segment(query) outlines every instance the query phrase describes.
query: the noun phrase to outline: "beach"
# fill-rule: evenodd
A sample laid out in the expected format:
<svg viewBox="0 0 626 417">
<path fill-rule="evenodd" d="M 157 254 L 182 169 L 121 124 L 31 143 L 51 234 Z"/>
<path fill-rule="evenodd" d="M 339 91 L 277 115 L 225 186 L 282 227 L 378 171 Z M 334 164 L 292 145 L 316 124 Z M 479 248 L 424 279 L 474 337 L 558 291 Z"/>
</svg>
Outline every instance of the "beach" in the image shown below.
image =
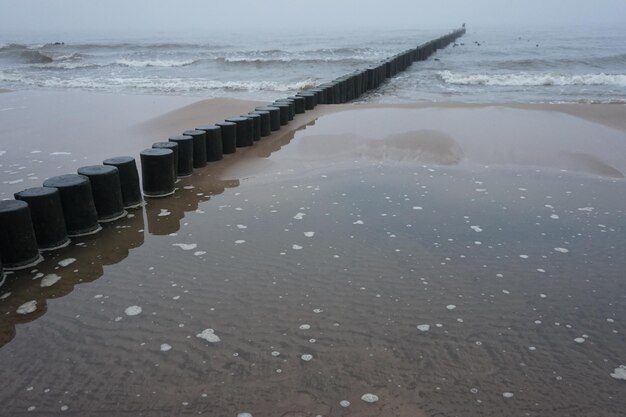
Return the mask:
<svg viewBox="0 0 626 417">
<path fill-rule="evenodd" d="M 0 290 L 0 363 L 6 383 L 0 394 L 4 415 L 55 415 L 168 416 L 172 415 L 335 416 L 506 416 L 620 416 L 624 409 L 624 325 L 623 238 L 626 160 L 626 105 L 603 103 L 481 103 L 435 102 L 324 104 L 299 116 L 275 133 L 178 181 L 174 196 L 152 200 L 94 236 L 74 239 L 69 247 L 46 254 L 37 267 L 9 275 Z M 25 90 L 0 93 L 0 136 L 12 139 L 0 145 L 2 198 L 61 174 L 122 154 L 138 158 L 139 151 L 182 131 L 251 111 L 266 101 L 73 91 Z M 33 312 L 17 314 L 19 308 L 34 300 Z"/>
</svg>

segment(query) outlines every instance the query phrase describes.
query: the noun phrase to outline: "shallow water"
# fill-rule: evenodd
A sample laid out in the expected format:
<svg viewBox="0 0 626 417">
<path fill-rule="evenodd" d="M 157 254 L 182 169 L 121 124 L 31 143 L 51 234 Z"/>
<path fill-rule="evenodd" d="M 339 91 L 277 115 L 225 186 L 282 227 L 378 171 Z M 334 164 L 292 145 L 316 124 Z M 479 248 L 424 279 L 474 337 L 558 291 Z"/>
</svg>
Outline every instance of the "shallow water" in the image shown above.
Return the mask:
<svg viewBox="0 0 626 417">
<path fill-rule="evenodd" d="M 587 172 L 564 172 L 557 168 L 518 165 L 490 166 L 474 163 L 441 165 L 415 158 L 380 158 L 378 154 L 359 153 L 330 161 L 311 157 L 309 142 L 324 135 L 326 127 L 365 119 L 376 120 L 372 109 L 324 116 L 294 135 L 269 138 L 257 174 L 243 172 L 243 162 L 226 170 L 199 170 L 181 183 L 175 197 L 153 201 L 124 220 L 108 225 L 98 238 L 83 239 L 45 259 L 35 270 L 8 277 L 1 302 L 0 366 L 6 383 L 0 393 L 4 415 L 183 415 L 324 416 L 515 415 L 620 416 L 626 406 L 625 383 L 610 376 L 623 362 L 626 283 L 623 278 L 624 179 Z M 17 307 L 31 300 L 38 301 L 35 313 L 16 315 Z M 62 278 L 44 289 L 39 281 L 51 273 Z M 400 117 L 403 111 L 382 110 L 377 115 Z M 380 398 L 372 404 L 361 399 L 369 392 Z M 297 158 L 308 155 L 307 164 Z"/>
</svg>

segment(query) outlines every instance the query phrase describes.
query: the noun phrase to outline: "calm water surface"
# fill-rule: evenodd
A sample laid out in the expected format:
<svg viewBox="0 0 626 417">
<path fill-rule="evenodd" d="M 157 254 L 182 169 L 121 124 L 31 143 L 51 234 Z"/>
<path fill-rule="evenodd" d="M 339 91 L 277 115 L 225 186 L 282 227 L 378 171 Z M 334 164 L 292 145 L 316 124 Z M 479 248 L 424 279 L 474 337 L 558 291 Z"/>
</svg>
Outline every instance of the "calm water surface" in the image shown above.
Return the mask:
<svg viewBox="0 0 626 417">
<path fill-rule="evenodd" d="M 191 179 L 181 181 L 175 197 L 153 201 L 124 220 L 106 227 L 100 238 L 80 241 L 53 255 L 35 269 L 11 276 L 1 292 L 0 353 L 2 415 L 149 415 L 274 416 L 590 416 L 621 416 L 626 406 L 626 384 L 620 379 L 625 341 L 624 180 L 549 169 L 427 164 L 417 161 L 360 157 L 293 170 L 282 163 L 279 150 L 290 151 L 306 133 L 314 134 L 319 126 L 312 124 L 292 138 L 274 139 L 265 174 L 220 179 L 216 172 L 198 170 Z M 22 316 L 15 311 L 28 301 L 36 301 L 36 311 Z M 369 392 L 379 399 L 369 404 L 360 398 Z"/>
</svg>

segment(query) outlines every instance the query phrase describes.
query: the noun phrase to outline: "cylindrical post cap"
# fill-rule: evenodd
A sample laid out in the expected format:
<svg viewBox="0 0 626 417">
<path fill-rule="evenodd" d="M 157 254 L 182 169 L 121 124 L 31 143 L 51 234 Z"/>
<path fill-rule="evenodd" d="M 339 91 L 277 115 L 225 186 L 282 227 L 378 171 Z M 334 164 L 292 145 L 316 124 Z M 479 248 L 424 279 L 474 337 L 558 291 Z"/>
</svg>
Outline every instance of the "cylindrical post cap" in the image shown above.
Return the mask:
<svg viewBox="0 0 626 417">
<path fill-rule="evenodd" d="M 101 230 L 101 226 L 98 223 L 98 216 L 93 197 L 91 184 L 89 178 L 83 175 L 71 174 L 66 174 L 47 179 L 43 182 L 44 187 L 54 187 L 58 189 L 61 197 L 65 222 L 67 227 L 68 236 L 75 237 L 93 234 Z"/>
<path fill-rule="evenodd" d="M 91 183 L 92 192 L 98 216 L 99 222 L 111 222 L 127 215 L 127 213 L 124 209 L 118 168 L 110 165 L 93 165 L 79 168 L 77 173 L 88 177 Z"/>
<path fill-rule="evenodd" d="M 206 153 L 208 162 L 220 161 L 223 157 L 223 144 L 221 132 L 221 128 L 219 126 L 210 124 L 211 125 L 202 125 L 196 128 L 196 130 L 200 130 L 205 132 L 206 140 Z"/>
<path fill-rule="evenodd" d="M 264 106 L 255 108 L 256 111 L 270 111 L 270 125 L 271 131 L 276 131 L 280 129 L 281 123 L 281 112 L 279 107 L 273 106 Z"/>
<path fill-rule="evenodd" d="M 244 147 L 253 145 L 253 128 L 250 119 L 243 117 L 232 117 L 225 120 L 236 124 L 236 147 Z"/>
<path fill-rule="evenodd" d="M 120 180 L 123 202 L 125 209 L 135 208 L 141 206 L 143 202 L 141 194 L 140 184 L 138 172 L 135 159 L 130 156 L 120 156 L 107 159 L 103 161 L 103 165 L 110 165 L 118 168 Z"/>
<path fill-rule="evenodd" d="M 177 173 L 178 177 L 183 177 L 190 176 L 193 172 L 194 141 L 193 137 L 188 135 L 176 135 L 169 138 L 169 141 L 175 142 L 179 144 L 177 158 L 178 158 Z"/>
<path fill-rule="evenodd" d="M 223 147 L 223 154 L 231 154 L 236 152 L 236 146 L 237 124 L 230 122 L 225 121 L 215 124 L 220 127 Z"/>
<path fill-rule="evenodd" d="M 34 265 L 42 260 L 38 248 L 28 205 L 26 202 L 18 200 L 4 200 L 0 202 L 0 256 L 4 263 L 4 267 L 8 270 L 12 270 L 23 269 Z"/>
<path fill-rule="evenodd" d="M 206 166 L 207 162 L 206 149 L 206 133 L 202 130 L 198 130 L 194 129 L 183 132 L 183 135 L 187 136 L 191 136 L 193 139 L 193 168 L 200 168 Z"/>
<path fill-rule="evenodd" d="M 33 187 L 14 194 L 15 199 L 25 201 L 29 206 L 35 234 L 38 246 L 42 250 L 52 250 L 61 248 L 67 246 L 70 242 L 67 234 L 62 205 L 59 190 L 54 187 Z"/>
<path fill-rule="evenodd" d="M 174 173 L 174 153 L 171 149 L 161 148 L 150 148 L 140 152 L 142 174 L 143 190 L 144 194 L 148 197 L 164 197 L 173 194 L 175 190 L 175 183 L 176 177 Z"/>
</svg>

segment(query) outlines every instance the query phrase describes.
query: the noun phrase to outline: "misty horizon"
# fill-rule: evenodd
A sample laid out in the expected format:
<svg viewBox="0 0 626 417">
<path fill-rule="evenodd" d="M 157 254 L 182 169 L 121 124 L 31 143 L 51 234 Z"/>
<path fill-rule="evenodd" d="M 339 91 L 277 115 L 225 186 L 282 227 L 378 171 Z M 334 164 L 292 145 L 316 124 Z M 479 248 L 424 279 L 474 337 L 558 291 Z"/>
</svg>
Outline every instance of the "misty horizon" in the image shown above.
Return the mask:
<svg viewBox="0 0 626 417">
<path fill-rule="evenodd" d="M 357 2 L 351 1 L 339 3 L 323 0 L 310 4 L 277 0 L 249 4 L 245 1 L 211 4 L 190 0 L 178 4 L 140 0 L 129 4 L 116 0 L 103 3 L 88 3 L 77 1 L 1 0 L 3 12 L 0 16 L 0 42 L 56 40 L 70 41 L 76 38 L 148 38 L 229 36 L 254 32 L 265 33 L 278 33 L 286 31 L 319 33 L 376 30 L 426 30 L 449 31 L 466 23 L 469 29 L 480 30 L 509 27 L 517 31 L 539 29 L 549 27 L 571 27 L 583 30 L 608 28 L 607 30 L 617 29 L 626 22 L 626 2 L 611 0 L 600 0 L 591 4 L 575 5 L 563 0 L 550 1 L 498 2 L 479 0 L 470 3 L 457 0 L 449 1 L 442 5 L 423 4 L 401 0 L 389 0 L 381 8 L 378 2 L 368 0 Z"/>
</svg>

